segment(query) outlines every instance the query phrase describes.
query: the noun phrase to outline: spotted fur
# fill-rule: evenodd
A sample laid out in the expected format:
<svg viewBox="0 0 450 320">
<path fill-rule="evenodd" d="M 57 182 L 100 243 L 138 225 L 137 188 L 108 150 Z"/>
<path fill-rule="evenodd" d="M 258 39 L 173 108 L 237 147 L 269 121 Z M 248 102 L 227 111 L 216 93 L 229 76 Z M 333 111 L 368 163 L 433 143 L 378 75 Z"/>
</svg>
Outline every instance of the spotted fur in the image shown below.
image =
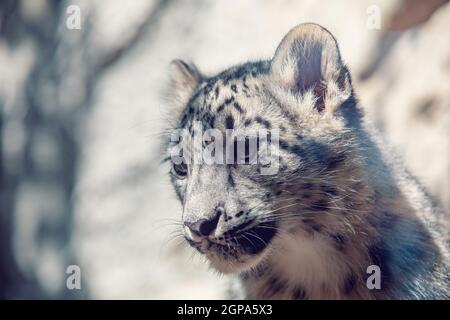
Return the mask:
<svg viewBox="0 0 450 320">
<path fill-rule="evenodd" d="M 348 70 L 342 62 L 336 40 L 326 29 L 314 24 L 303 24 L 292 29 L 282 41 L 271 60 L 245 63 L 210 77 L 203 76 L 194 66 L 178 60 L 172 63 L 172 95 L 175 107 L 173 128 L 185 128 L 190 133 L 181 143 L 189 145 L 196 130 L 216 129 L 278 129 L 280 133 L 278 153 L 280 164 L 279 172 L 272 176 L 260 174 L 260 165 L 187 165 L 187 177 L 181 178 L 172 172 L 171 179 L 183 207 L 183 223 L 188 224 L 214 217 L 218 208 L 223 209 L 212 234 L 202 238 L 186 227 L 183 231 L 188 242 L 207 257 L 213 267 L 221 272 L 233 274 L 234 298 L 301 299 L 440 299 L 450 297 L 449 226 L 442 212 L 431 204 L 422 188 L 404 169 L 364 117 L 354 94 Z M 381 289 L 370 290 L 366 285 L 367 269 L 372 264 L 381 268 Z M 174 146 L 169 142 L 168 153 Z"/>
</svg>

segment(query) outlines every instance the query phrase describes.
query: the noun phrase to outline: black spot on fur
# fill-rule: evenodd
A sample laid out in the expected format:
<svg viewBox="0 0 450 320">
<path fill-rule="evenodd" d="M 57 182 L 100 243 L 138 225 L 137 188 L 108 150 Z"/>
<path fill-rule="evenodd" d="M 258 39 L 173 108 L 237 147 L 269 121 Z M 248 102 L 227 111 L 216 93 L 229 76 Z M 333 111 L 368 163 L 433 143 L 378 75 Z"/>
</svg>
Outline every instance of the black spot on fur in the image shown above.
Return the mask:
<svg viewBox="0 0 450 320">
<path fill-rule="evenodd" d="M 207 125 L 212 128 L 214 125 L 215 120 L 215 116 L 211 113 L 209 112 L 202 114 L 201 121 L 206 125 Z"/>
<path fill-rule="evenodd" d="M 321 185 L 320 190 L 324 193 L 329 194 L 327 195 L 337 196 L 337 192 L 336 189 L 331 186 L 323 185 Z"/>
<path fill-rule="evenodd" d="M 268 288 L 269 296 L 279 293 L 280 293 L 285 290 L 287 286 L 287 282 L 275 276 L 271 276 L 268 281 Z"/>
<path fill-rule="evenodd" d="M 244 123 L 244 126 L 249 126 L 250 125 L 252 121 L 250 119 L 246 119 Z"/>
<path fill-rule="evenodd" d="M 345 247 L 345 241 L 346 243 L 344 236 L 337 234 L 338 235 L 334 235 L 330 236 L 332 237 L 334 241 L 334 245 L 335 247 L 338 251 L 342 251 Z"/>
<path fill-rule="evenodd" d="M 355 274 L 352 271 L 351 273 L 347 275 L 344 281 L 344 285 L 343 290 L 344 294 L 349 294 L 355 287 L 357 282 L 357 278 Z"/>
<path fill-rule="evenodd" d="M 242 108 L 239 103 L 235 102 L 233 105 L 236 110 L 240 113 L 242 114 L 244 111 Z"/>
<path fill-rule="evenodd" d="M 288 119 L 291 123 L 296 124 L 298 121 L 297 115 L 295 114 L 293 114 L 287 111 L 288 110 L 283 110 L 282 112 L 284 117 Z"/>
<path fill-rule="evenodd" d="M 256 278 L 260 278 L 266 274 L 269 270 L 269 266 L 266 264 L 260 264 L 250 271 L 253 275 Z"/>
<path fill-rule="evenodd" d="M 217 112 L 218 113 L 222 112 L 227 105 L 231 104 L 234 100 L 235 99 L 233 96 L 227 99 L 218 107 Z"/>
<path fill-rule="evenodd" d="M 256 122 L 262 125 L 268 129 L 270 129 L 272 127 L 270 122 L 268 120 L 261 118 L 263 117 L 257 116 L 255 119 Z"/>
<path fill-rule="evenodd" d="M 312 209 L 316 211 L 321 211 L 328 210 L 329 208 L 329 202 L 327 200 L 323 199 L 317 201 L 312 203 L 310 207 Z"/>
<path fill-rule="evenodd" d="M 292 299 L 295 300 L 302 300 L 306 298 L 306 293 L 304 289 L 302 287 L 298 286 L 293 290 L 292 297 Z"/>
<path fill-rule="evenodd" d="M 225 120 L 225 125 L 226 129 L 233 129 L 234 127 L 234 119 L 232 115 L 228 115 Z"/>
<path fill-rule="evenodd" d="M 224 104 L 227 105 L 231 104 L 234 100 L 235 99 L 233 95 L 232 97 L 229 98 L 224 101 Z"/>
<path fill-rule="evenodd" d="M 285 140 L 281 140 L 280 138 L 279 143 L 280 148 L 285 149 L 283 150 L 287 150 L 289 149 L 289 145 Z"/>
<path fill-rule="evenodd" d="M 244 213 L 244 211 L 239 211 L 236 215 L 237 218 L 241 217 Z"/>
<path fill-rule="evenodd" d="M 203 93 L 204 95 L 208 95 L 211 90 L 211 87 L 207 85 L 203 88 Z"/>
<path fill-rule="evenodd" d="M 220 91 L 219 86 L 216 86 L 215 91 L 215 99 L 218 99 L 219 93 L 219 89 Z"/>
<path fill-rule="evenodd" d="M 344 155 L 337 155 L 335 156 L 330 158 L 328 162 L 327 169 L 330 170 L 334 170 L 344 163 L 346 160 L 346 156 Z"/>
<path fill-rule="evenodd" d="M 232 86 L 231 84 L 231 90 L 236 93 L 237 93 L 237 87 L 234 83 Z"/>
<path fill-rule="evenodd" d="M 243 84 L 243 86 L 245 89 L 249 89 L 248 85 L 246 83 L 247 76 L 245 75 L 242 80 Z"/>
<path fill-rule="evenodd" d="M 252 273 L 247 271 L 248 272 L 243 272 L 239 274 L 239 278 L 244 281 L 245 281 L 249 280 L 252 276 Z"/>
</svg>

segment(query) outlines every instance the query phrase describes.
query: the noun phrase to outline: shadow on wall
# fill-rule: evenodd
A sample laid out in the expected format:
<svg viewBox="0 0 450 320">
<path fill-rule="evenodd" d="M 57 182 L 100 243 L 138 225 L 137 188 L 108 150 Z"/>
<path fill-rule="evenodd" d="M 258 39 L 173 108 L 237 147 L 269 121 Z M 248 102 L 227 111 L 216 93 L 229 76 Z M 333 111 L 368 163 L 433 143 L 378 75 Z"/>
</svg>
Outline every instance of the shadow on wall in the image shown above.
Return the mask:
<svg viewBox="0 0 450 320">
<path fill-rule="evenodd" d="M 88 27 L 69 35 L 64 23 L 68 3 L 61 1 L 25 1 L 5 0 L 0 3 L 0 59 L 3 76 L 0 100 L 1 109 L 0 118 L 1 141 L 0 188 L 1 213 L 0 218 L 0 298 L 39 298 L 54 297 L 63 298 L 86 297 L 88 291 L 71 291 L 66 289 L 66 274 L 60 271 L 77 262 L 71 242 L 74 209 L 73 196 L 80 158 L 80 144 L 82 125 L 91 106 L 93 95 L 98 79 L 128 51 L 138 43 L 168 1 L 157 2 L 139 25 L 133 28 L 128 36 L 123 37 L 121 43 L 113 47 L 103 47 L 94 41 L 89 26 L 93 15 L 88 4 L 83 12 L 83 23 Z M 15 67 L 7 74 L 7 62 L 15 63 Z"/>
</svg>

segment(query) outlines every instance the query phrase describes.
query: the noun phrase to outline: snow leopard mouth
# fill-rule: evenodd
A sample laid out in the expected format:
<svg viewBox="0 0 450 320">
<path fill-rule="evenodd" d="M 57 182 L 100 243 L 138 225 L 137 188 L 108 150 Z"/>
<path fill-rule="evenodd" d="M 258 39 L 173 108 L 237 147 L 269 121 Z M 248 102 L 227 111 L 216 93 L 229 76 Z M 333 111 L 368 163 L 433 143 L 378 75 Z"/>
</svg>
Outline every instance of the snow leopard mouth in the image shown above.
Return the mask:
<svg viewBox="0 0 450 320">
<path fill-rule="evenodd" d="M 273 238 L 276 234 L 276 229 L 275 222 L 265 222 L 257 225 L 248 229 L 239 232 L 235 237 L 231 238 L 239 247 L 243 249 L 246 253 L 254 255 L 258 254 L 266 248 L 270 243 Z"/>
<path fill-rule="evenodd" d="M 245 223 L 227 232 L 225 237 L 220 237 L 221 240 L 215 239 L 204 239 L 198 242 L 186 238 L 187 242 L 193 247 L 197 249 L 200 253 L 205 254 L 209 251 L 213 251 L 224 256 L 230 256 L 236 258 L 243 254 L 256 255 L 262 252 L 270 243 L 277 233 L 276 223 L 272 221 L 273 222 L 264 222 L 248 227 L 252 223 Z"/>
</svg>

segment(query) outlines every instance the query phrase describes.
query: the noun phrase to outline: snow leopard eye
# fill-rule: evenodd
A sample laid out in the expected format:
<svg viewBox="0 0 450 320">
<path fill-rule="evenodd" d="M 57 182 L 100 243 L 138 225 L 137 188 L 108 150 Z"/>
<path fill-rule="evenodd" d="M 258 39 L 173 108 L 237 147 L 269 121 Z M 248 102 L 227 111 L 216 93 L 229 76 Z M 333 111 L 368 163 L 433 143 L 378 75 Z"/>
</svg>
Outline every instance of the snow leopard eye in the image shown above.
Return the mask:
<svg viewBox="0 0 450 320">
<path fill-rule="evenodd" d="M 172 170 L 175 175 L 180 179 L 184 179 L 187 175 L 188 168 L 186 163 L 183 162 L 179 164 L 173 164 Z"/>
</svg>

